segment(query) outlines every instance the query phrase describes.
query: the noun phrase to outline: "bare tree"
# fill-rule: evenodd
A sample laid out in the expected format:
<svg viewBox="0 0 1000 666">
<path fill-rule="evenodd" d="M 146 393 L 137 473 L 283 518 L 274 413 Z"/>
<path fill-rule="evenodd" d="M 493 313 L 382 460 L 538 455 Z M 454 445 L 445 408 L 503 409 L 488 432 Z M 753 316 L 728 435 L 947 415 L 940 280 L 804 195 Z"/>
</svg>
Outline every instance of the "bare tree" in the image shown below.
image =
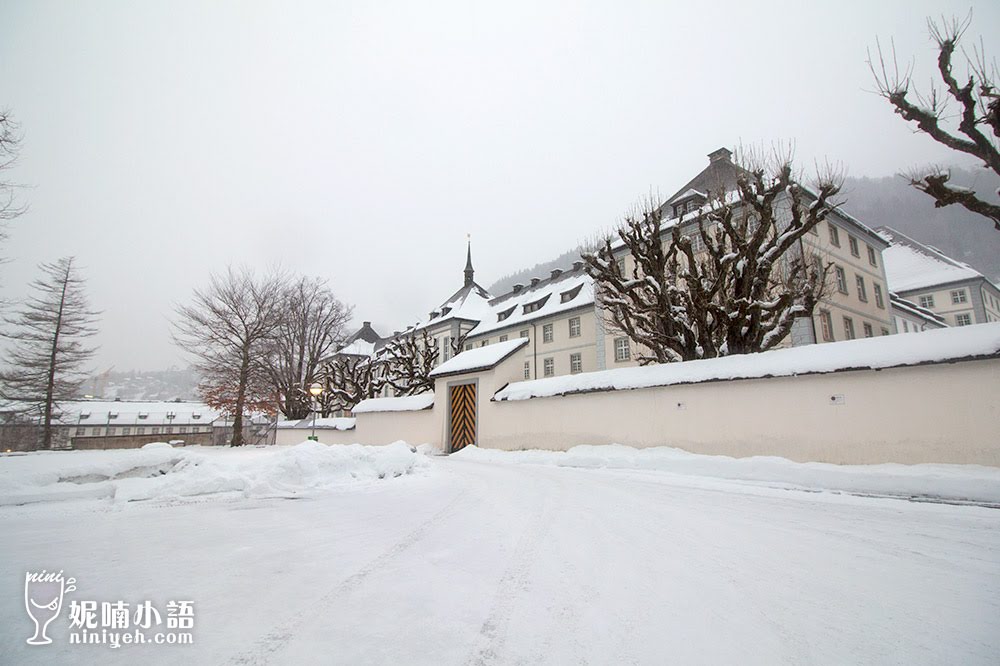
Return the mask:
<svg viewBox="0 0 1000 666">
<path fill-rule="evenodd" d="M 617 233 L 621 248 L 609 237 L 597 251 L 583 255 L 589 273 L 597 282 L 597 293 L 608 326 L 637 343 L 636 358 L 642 365 L 763 351 L 778 345 L 790 332 L 797 317 L 810 317 L 824 288 L 828 266 L 803 250 L 800 239 L 828 215 L 840 188 L 839 179 L 832 174 L 819 180 L 814 194 L 795 182 L 790 157 L 772 162 L 772 169 L 759 166 L 741 170 L 735 193 L 716 192 L 693 218 L 665 226 L 662 207 L 651 201 L 626 217 Z M 633 269 L 626 275 L 617 260 L 621 256 L 631 256 Z"/>
<path fill-rule="evenodd" d="M 54 263 L 39 265 L 44 275 L 29 285 L 34 292 L 9 322 L 15 328 L 9 336 L 16 342 L 5 358 L 8 367 L 0 377 L 4 397 L 23 405 L 39 419 L 42 425 L 42 448 L 52 448 L 54 421 L 58 416 L 58 401 L 78 397 L 79 389 L 87 377 L 84 366 L 96 350 L 86 345 L 86 340 L 95 334 L 98 313 L 90 309 L 84 291 L 85 280 L 79 274 L 74 257 L 64 257 Z"/>
<path fill-rule="evenodd" d="M 352 355 L 336 356 L 326 367 L 324 374 L 325 391 L 322 395 L 322 410 L 324 417 L 338 410 L 350 411 L 362 400 L 378 397 L 385 384 L 380 365 L 371 358 Z"/>
<path fill-rule="evenodd" d="M 16 192 L 18 186 L 13 182 L 6 179 L 3 173 L 14 166 L 18 157 L 22 136 L 19 125 L 13 118 L 10 112 L 6 110 L 0 110 L 0 241 L 6 237 L 6 228 L 5 223 L 24 213 L 27 206 L 17 203 Z"/>
<path fill-rule="evenodd" d="M 286 286 L 280 320 L 275 332 L 268 362 L 269 373 L 278 396 L 278 408 L 288 419 L 301 419 L 309 416 L 311 409 L 309 385 L 320 380 L 321 364 L 344 340 L 344 328 L 351 316 L 351 310 L 335 297 L 324 279 L 302 277 Z"/>
<path fill-rule="evenodd" d="M 995 62 L 989 63 L 982 43 L 973 46 L 971 55 L 964 51 L 966 68 L 965 74 L 956 74 L 953 69 L 954 53 L 971 21 L 971 12 L 966 19 L 936 22 L 928 18 L 929 33 L 938 46 L 937 71 L 944 85 L 943 92 L 932 82 L 928 93 L 912 90 L 911 68 L 900 71 L 894 45 L 891 49 L 891 65 L 887 63 L 881 45 L 877 42 L 877 64 L 869 51 L 868 63 L 880 95 L 887 100 L 898 114 L 937 142 L 951 149 L 974 157 L 982 161 L 984 167 L 1000 176 L 1000 94 L 997 88 L 998 75 Z M 992 220 L 996 229 L 1000 231 L 1000 205 L 987 201 L 973 190 L 948 184 L 951 176 L 947 169 L 936 168 L 923 172 L 914 171 L 909 176 L 911 185 L 932 197 L 936 207 L 958 205 Z M 950 103 L 958 106 L 957 120 L 949 113 Z"/>
<path fill-rule="evenodd" d="M 426 327 L 418 330 L 411 329 L 389 342 L 384 349 L 384 375 L 386 383 L 393 388 L 397 395 L 406 396 L 432 391 L 434 386 L 434 381 L 429 375 L 436 365 L 439 354 L 437 342 L 428 332 Z"/>
<path fill-rule="evenodd" d="M 174 323 L 174 340 L 195 359 L 195 366 L 204 378 L 201 388 L 204 397 L 216 400 L 216 405 L 233 417 L 233 434 L 230 446 L 243 446 L 243 418 L 250 402 L 260 402 L 260 386 L 267 384 L 267 357 L 280 323 L 287 283 L 285 276 L 276 272 L 260 276 L 248 269 L 234 269 L 230 267 L 224 274 L 211 276 L 208 287 L 194 291 L 192 304 L 176 307 L 177 319 Z"/>
</svg>

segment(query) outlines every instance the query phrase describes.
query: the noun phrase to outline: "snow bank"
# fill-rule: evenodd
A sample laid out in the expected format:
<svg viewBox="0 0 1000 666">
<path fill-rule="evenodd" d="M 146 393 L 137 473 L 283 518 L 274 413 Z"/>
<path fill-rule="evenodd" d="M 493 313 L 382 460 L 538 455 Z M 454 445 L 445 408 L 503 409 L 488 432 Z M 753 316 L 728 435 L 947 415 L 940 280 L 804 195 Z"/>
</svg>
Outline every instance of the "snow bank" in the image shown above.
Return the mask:
<svg viewBox="0 0 1000 666">
<path fill-rule="evenodd" d="M 639 449 L 617 445 L 576 446 L 564 452 L 535 450 L 519 451 L 488 450 L 470 446 L 453 455 L 462 459 L 483 462 L 551 465 L 564 467 L 661 471 L 674 474 L 783 485 L 796 488 L 820 489 L 867 495 L 897 496 L 955 501 L 1000 504 L 1000 469 L 973 465 L 922 464 L 838 465 L 823 463 L 799 463 L 777 457 L 736 458 L 695 454 L 670 447 Z"/>
<path fill-rule="evenodd" d="M 774 350 L 760 353 L 666 364 L 625 368 L 513 383 L 496 393 L 494 400 L 521 400 L 591 391 L 635 389 L 722 380 L 772 377 L 831 372 L 854 369 L 875 369 L 949 361 L 974 357 L 995 356 L 1000 354 L 1000 322 L 928 331 L 915 336 L 895 335 Z"/>
<path fill-rule="evenodd" d="M 20 504 L 86 498 L 110 498 L 118 502 L 124 501 L 189 497 L 222 493 L 236 493 L 249 497 L 296 496 L 306 491 L 336 487 L 359 482 L 397 477 L 423 469 L 428 464 L 424 456 L 402 442 L 376 447 L 357 445 L 329 446 L 315 442 L 305 442 L 296 446 L 238 449 L 172 448 L 168 446 L 128 450 L 43 453 L 0 460 L 0 505 Z"/>
<path fill-rule="evenodd" d="M 352 410 L 354 414 L 365 413 L 409 411 L 418 411 L 432 407 L 434 402 L 434 394 L 430 392 L 412 396 L 368 399 L 360 402 Z"/>
<path fill-rule="evenodd" d="M 463 351 L 430 372 L 430 377 L 435 377 L 452 374 L 490 368 L 517 350 L 529 343 L 529 338 L 520 338 Z"/>
</svg>

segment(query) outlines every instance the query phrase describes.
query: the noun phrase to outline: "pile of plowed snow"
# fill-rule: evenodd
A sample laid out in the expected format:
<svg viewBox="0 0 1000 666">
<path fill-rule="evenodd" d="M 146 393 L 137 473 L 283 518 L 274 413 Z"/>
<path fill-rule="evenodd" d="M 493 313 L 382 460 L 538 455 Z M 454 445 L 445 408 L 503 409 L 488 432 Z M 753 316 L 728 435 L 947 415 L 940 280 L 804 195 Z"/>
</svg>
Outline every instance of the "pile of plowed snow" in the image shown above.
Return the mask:
<svg viewBox="0 0 1000 666">
<path fill-rule="evenodd" d="M 303 492 L 402 476 L 425 468 L 428 464 L 424 455 L 401 442 L 379 447 L 357 445 L 329 446 L 315 442 L 305 442 L 295 446 L 239 449 L 175 448 L 160 443 L 133 450 L 46 452 L 0 458 L 0 505 L 21 504 L 87 498 L 109 498 L 116 502 L 189 497 L 222 493 L 240 494 L 246 497 L 295 497 Z"/>
</svg>

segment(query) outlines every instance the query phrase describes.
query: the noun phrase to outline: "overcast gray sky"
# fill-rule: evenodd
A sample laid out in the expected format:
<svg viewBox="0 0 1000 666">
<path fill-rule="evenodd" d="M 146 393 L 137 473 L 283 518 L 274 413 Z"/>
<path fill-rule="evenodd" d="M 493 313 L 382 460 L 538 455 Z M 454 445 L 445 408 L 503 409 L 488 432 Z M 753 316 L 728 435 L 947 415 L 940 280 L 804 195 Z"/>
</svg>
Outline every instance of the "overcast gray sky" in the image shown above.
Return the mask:
<svg viewBox="0 0 1000 666">
<path fill-rule="evenodd" d="M 22 194 L 32 209 L 12 225 L 0 274 L 6 297 L 22 297 L 38 263 L 74 253 L 85 268 L 92 304 L 103 311 L 99 368 L 153 369 L 185 362 L 168 337 L 171 311 L 213 272 L 229 264 L 274 265 L 328 278 L 338 295 L 384 332 L 422 317 L 461 284 L 466 232 L 472 234 L 477 280 L 485 285 L 511 270 L 551 258 L 605 227 L 649 190 L 670 193 L 707 163 L 705 155 L 716 147 L 794 139 L 800 164 L 823 158 L 843 163 L 851 175 L 882 176 L 926 162 L 954 162 L 953 156 L 922 135 L 914 135 L 871 90 L 864 49 L 877 37 L 894 37 L 899 53 L 916 56 L 918 81 L 929 81 L 935 53 L 924 23 L 927 14 L 965 15 L 970 2 L 860 2 L 790 3 L 558 2 L 54 2 L 5 0 L 0 6 L 0 104 L 14 112 L 25 134 L 16 180 L 33 186 Z M 1000 2 L 975 2 L 972 36 L 982 35 L 995 56 Z"/>
</svg>

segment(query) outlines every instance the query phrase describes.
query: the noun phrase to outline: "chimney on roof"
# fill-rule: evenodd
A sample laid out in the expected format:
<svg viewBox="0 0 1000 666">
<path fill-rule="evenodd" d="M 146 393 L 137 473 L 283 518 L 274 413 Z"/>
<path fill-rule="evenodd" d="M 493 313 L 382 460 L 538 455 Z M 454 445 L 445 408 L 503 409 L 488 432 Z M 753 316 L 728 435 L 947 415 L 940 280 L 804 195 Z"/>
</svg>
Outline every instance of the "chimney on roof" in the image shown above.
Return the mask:
<svg viewBox="0 0 1000 666">
<path fill-rule="evenodd" d="M 517 283 L 512 286 L 512 293 L 517 294 L 521 292 L 524 288 L 524 284 Z"/>
<path fill-rule="evenodd" d="M 439 314 L 439 312 L 435 310 L 436 311 L 431 311 L 429 314 L 429 318 L 432 319 L 436 318 Z"/>
<path fill-rule="evenodd" d="M 575 261 L 572 266 L 572 270 L 574 271 L 578 271 L 582 269 L 584 265 L 584 261 Z"/>
<path fill-rule="evenodd" d="M 393 331 L 393 337 L 398 337 L 401 333 L 401 331 L 397 330 Z"/>
<path fill-rule="evenodd" d="M 560 269 L 552 269 L 550 275 L 550 279 L 554 279 L 553 280 L 557 278 L 561 275 L 563 271 Z"/>
<path fill-rule="evenodd" d="M 532 277 L 530 280 L 530 286 L 533 287 L 537 285 L 540 281 L 540 279 L 536 277 Z"/>
<path fill-rule="evenodd" d="M 732 152 L 726 148 L 722 147 L 708 154 L 711 163 L 720 162 L 731 162 Z"/>
<path fill-rule="evenodd" d="M 369 321 L 364 321 L 363 324 L 363 328 L 371 328 L 371 322 Z"/>
</svg>

